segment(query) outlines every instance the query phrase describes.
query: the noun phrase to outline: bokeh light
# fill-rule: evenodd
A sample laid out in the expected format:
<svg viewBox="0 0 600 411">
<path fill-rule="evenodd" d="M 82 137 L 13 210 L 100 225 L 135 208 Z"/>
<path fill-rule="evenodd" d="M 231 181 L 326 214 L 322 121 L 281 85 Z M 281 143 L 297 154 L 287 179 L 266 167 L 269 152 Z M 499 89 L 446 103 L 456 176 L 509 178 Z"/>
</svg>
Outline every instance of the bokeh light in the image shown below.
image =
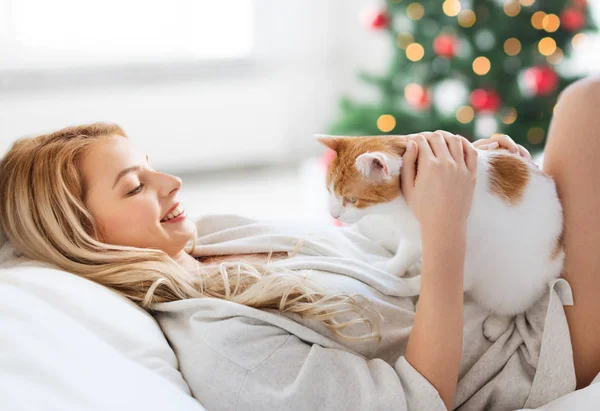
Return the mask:
<svg viewBox="0 0 600 411">
<path fill-rule="evenodd" d="M 510 56 L 514 56 L 518 54 L 521 50 L 521 42 L 516 38 L 508 38 L 504 43 L 504 50 L 506 54 Z"/>
<path fill-rule="evenodd" d="M 506 15 L 510 17 L 514 17 L 518 15 L 521 11 L 521 7 L 520 3 L 516 0 L 510 0 L 512 1 L 507 1 L 504 5 L 504 11 Z"/>
<path fill-rule="evenodd" d="M 545 134 L 544 129 L 543 129 L 539 127 L 534 127 L 529 129 L 527 136 L 528 141 L 532 144 L 539 144 L 543 141 Z"/>
<path fill-rule="evenodd" d="M 411 19 L 414 20 L 420 20 L 424 15 L 424 8 L 420 3 L 416 2 L 409 4 L 406 9 L 407 16 Z"/>
<path fill-rule="evenodd" d="M 380 131 L 384 132 L 388 132 L 394 129 L 396 125 L 396 120 L 392 115 L 388 114 L 382 114 L 377 120 L 377 126 Z"/>
<path fill-rule="evenodd" d="M 541 39 L 538 44 L 538 49 L 541 54 L 545 56 L 549 56 L 551 55 L 556 51 L 557 47 L 556 43 L 554 39 L 550 37 L 546 37 L 542 39 Z"/>
<path fill-rule="evenodd" d="M 502 117 L 502 122 L 505 124 L 511 124 L 515 122 L 517 118 L 517 111 L 516 109 L 511 107 L 507 109 L 504 113 Z"/>
<path fill-rule="evenodd" d="M 461 10 L 461 5 L 459 0 L 445 0 L 443 4 L 443 10 L 446 15 L 450 16 L 454 16 L 458 15 Z"/>
<path fill-rule="evenodd" d="M 580 47 L 586 39 L 586 35 L 583 33 L 577 33 L 572 39 L 572 46 L 576 49 Z"/>
<path fill-rule="evenodd" d="M 414 39 L 411 33 L 405 32 L 406 33 L 401 33 L 397 35 L 396 40 L 397 45 L 402 49 L 406 49 L 411 43 L 413 43 Z"/>
<path fill-rule="evenodd" d="M 473 10 L 462 10 L 458 15 L 458 21 L 459 25 L 463 27 L 468 28 L 474 25 L 476 21 L 476 16 Z"/>
<path fill-rule="evenodd" d="M 418 43 L 411 43 L 406 49 L 406 55 L 408 59 L 414 62 L 418 61 L 422 59 L 424 55 L 424 48 Z"/>
<path fill-rule="evenodd" d="M 484 75 L 488 73 L 489 72 L 491 68 L 491 64 L 489 59 L 485 57 L 481 56 L 476 58 L 473 62 L 473 70 L 476 74 L 480 75 Z"/>
<path fill-rule="evenodd" d="M 521 5 L 527 7 L 533 5 L 535 2 L 535 0 L 520 0 Z"/>
<path fill-rule="evenodd" d="M 459 122 L 465 124 L 470 123 L 474 118 L 475 113 L 474 112 L 473 108 L 470 106 L 460 106 L 456 112 L 456 117 Z"/>
<path fill-rule="evenodd" d="M 543 17 L 542 22 L 542 28 L 548 32 L 555 32 L 560 26 L 560 18 L 555 14 L 548 14 Z"/>
<path fill-rule="evenodd" d="M 546 13 L 542 11 L 538 11 L 533 14 L 531 19 L 531 23 L 533 27 L 539 30 L 543 30 L 543 21 L 546 15 Z"/>
<path fill-rule="evenodd" d="M 547 57 L 547 61 L 551 64 L 555 65 L 560 63 L 563 61 L 564 55 L 563 51 L 559 48 L 557 47 L 554 53 L 551 55 Z"/>
</svg>

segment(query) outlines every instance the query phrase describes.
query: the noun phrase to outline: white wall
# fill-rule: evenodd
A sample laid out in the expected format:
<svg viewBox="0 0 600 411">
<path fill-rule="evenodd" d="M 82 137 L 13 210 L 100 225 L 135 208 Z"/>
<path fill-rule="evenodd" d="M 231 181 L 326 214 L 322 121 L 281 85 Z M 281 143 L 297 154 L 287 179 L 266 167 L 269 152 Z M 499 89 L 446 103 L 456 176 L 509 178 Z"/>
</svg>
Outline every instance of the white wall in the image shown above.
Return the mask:
<svg viewBox="0 0 600 411">
<path fill-rule="evenodd" d="M 0 153 L 4 152 L 16 137 L 41 133 L 69 125 L 95 121 L 119 122 L 137 144 L 147 151 L 156 166 L 173 171 L 179 171 L 296 159 L 321 150 L 312 137 L 312 133 L 323 133 L 334 116 L 340 91 L 347 89 L 344 79 L 354 77 L 356 69 L 347 65 L 348 54 L 363 55 L 360 49 L 349 43 L 358 24 L 358 9 L 369 2 L 304 0 L 300 2 L 282 2 L 270 0 L 256 0 L 256 47 L 254 55 L 248 60 L 221 65 L 216 63 L 177 69 L 175 79 L 164 75 L 169 71 L 161 68 L 147 81 L 136 79 L 144 76 L 144 72 L 136 73 L 133 67 L 120 72 L 99 70 L 88 72 L 60 73 L 0 73 Z"/>
<path fill-rule="evenodd" d="M 292 161 L 322 151 L 312 138 L 312 133 L 322 133 L 336 116 L 339 97 L 346 92 L 365 98 L 376 98 L 375 90 L 364 85 L 355 77 L 359 68 L 381 73 L 386 66 L 391 49 L 386 33 L 368 32 L 359 21 L 360 11 L 366 6 L 380 3 L 375 0 L 309 0 L 295 1 L 256 0 L 256 48 L 252 58 L 237 63 L 192 65 L 185 67 L 155 67 L 148 71 L 141 71 L 133 67 L 115 70 L 62 73 L 22 73 L 0 72 L 0 154 L 6 150 L 15 138 L 49 131 L 69 125 L 97 121 L 118 122 L 139 146 L 148 153 L 156 166 L 166 171 L 176 172 L 269 162 Z M 598 54 L 586 52 L 587 59 L 577 66 L 587 72 L 599 70 Z"/>
</svg>

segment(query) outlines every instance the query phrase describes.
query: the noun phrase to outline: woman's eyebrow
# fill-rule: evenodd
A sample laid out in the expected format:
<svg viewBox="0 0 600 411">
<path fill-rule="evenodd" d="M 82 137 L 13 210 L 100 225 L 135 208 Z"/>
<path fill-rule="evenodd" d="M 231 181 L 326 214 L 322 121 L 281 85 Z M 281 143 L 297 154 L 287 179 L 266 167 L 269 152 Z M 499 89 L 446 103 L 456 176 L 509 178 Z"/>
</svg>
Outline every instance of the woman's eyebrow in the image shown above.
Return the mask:
<svg viewBox="0 0 600 411">
<path fill-rule="evenodd" d="M 122 170 L 117 176 L 113 185 L 113 189 L 121 178 L 127 174 L 131 172 L 137 171 L 141 170 L 142 167 L 138 165 L 130 167 L 129 167 Z"/>
<path fill-rule="evenodd" d="M 141 170 L 142 167 L 138 165 L 139 166 L 133 166 L 122 170 L 117 176 L 113 185 L 113 189 L 121 178 L 127 174 L 131 172 L 137 171 Z M 146 155 L 146 159 L 147 163 L 149 163 L 149 159 L 148 155 Z"/>
</svg>

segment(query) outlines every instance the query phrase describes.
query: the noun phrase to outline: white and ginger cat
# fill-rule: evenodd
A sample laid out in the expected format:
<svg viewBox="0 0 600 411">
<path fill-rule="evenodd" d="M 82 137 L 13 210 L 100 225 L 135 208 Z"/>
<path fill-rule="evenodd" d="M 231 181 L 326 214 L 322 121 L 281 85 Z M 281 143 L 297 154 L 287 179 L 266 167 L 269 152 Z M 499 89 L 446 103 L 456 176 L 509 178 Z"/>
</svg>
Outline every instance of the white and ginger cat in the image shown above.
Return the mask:
<svg viewBox="0 0 600 411">
<path fill-rule="evenodd" d="M 494 342 L 508 327 L 514 315 L 526 311 L 548 290 L 548 281 L 560 276 L 565 256 L 563 245 L 563 216 L 554 181 L 530 162 L 506 150 L 478 150 L 478 166 L 471 210 L 467 222 L 466 253 L 464 271 L 464 288 L 479 304 L 493 313 L 484 323 L 484 335 Z M 377 218 L 365 218 L 369 233 L 377 233 L 377 239 L 384 246 L 395 252 L 395 256 L 386 262 L 385 271 L 402 277 L 421 256 L 421 239 L 420 226 L 404 199 L 400 187 L 399 176 L 407 141 L 406 137 L 393 136 L 342 137 L 336 136 L 318 136 L 318 140 L 337 153 L 330 164 L 327 176 L 331 215 L 344 223 L 353 224 L 368 216 Z"/>
</svg>

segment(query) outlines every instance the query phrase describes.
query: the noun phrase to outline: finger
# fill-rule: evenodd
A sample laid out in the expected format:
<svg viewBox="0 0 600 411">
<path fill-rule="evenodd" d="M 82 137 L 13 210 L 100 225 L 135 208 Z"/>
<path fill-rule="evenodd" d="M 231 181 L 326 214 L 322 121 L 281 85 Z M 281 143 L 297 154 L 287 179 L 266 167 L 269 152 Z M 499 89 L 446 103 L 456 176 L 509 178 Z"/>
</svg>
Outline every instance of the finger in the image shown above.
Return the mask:
<svg viewBox="0 0 600 411">
<path fill-rule="evenodd" d="M 418 154 L 418 146 L 416 142 L 409 139 L 406 150 L 402 157 L 402 163 L 400 175 L 401 191 L 408 202 L 412 195 L 412 191 L 414 188 L 414 184 L 416 176 L 416 165 Z"/>
<path fill-rule="evenodd" d="M 429 143 L 423 135 L 424 134 L 419 134 L 411 138 L 417 145 L 418 149 L 418 157 L 419 161 L 426 161 L 431 159 L 435 157 Z"/>
<path fill-rule="evenodd" d="M 499 142 L 502 147 L 507 149 L 511 152 L 517 154 L 515 153 L 519 153 L 519 150 L 517 145 L 512 138 L 505 134 L 504 134 L 493 137 L 495 139 Z"/>
<path fill-rule="evenodd" d="M 532 156 L 527 149 L 525 149 L 522 145 L 518 145 L 518 148 L 520 155 L 525 157 L 531 160 L 532 160 Z"/>
<path fill-rule="evenodd" d="M 439 159 L 451 159 L 452 157 L 450 153 L 446 142 L 441 132 L 434 132 L 432 133 L 427 133 L 426 137 L 430 145 L 435 156 Z"/>
<path fill-rule="evenodd" d="M 484 145 L 480 145 L 477 147 L 475 148 L 482 150 L 484 150 L 495 149 L 499 147 L 499 143 L 498 142 L 494 142 L 489 144 Z"/>
<path fill-rule="evenodd" d="M 465 163 L 468 169 L 473 172 L 476 172 L 477 168 L 477 161 L 478 155 L 477 151 L 473 146 L 468 140 L 464 139 L 465 140 L 461 140 L 463 146 L 465 161 Z"/>
<path fill-rule="evenodd" d="M 478 148 L 481 146 L 489 145 L 489 144 L 493 143 L 493 140 L 491 139 L 478 139 L 480 140 L 476 140 L 473 144 L 472 142 L 473 147 Z"/>
<path fill-rule="evenodd" d="M 452 156 L 456 162 L 460 165 L 465 165 L 464 153 L 461 138 L 457 136 L 452 136 L 447 139 L 449 150 Z"/>
</svg>

